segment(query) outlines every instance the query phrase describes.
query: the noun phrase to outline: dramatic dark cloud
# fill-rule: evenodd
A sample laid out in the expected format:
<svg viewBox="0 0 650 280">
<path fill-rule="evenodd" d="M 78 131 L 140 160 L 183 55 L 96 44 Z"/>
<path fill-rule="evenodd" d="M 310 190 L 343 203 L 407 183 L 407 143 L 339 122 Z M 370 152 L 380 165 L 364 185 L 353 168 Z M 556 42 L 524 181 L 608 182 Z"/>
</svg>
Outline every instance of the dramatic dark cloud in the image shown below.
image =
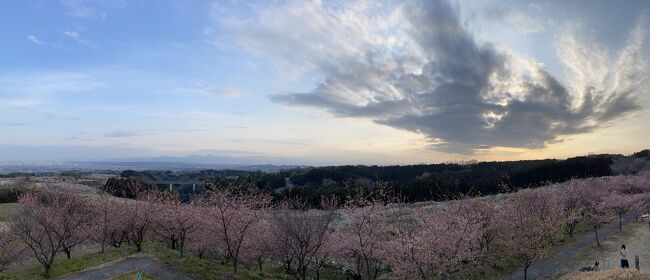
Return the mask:
<svg viewBox="0 0 650 280">
<path fill-rule="evenodd" d="M 324 69 L 325 80 L 309 93 L 294 93 L 272 96 L 272 101 L 284 104 L 322 108 L 336 116 L 369 118 L 377 123 L 426 135 L 435 150 L 468 154 L 476 150 L 491 147 L 541 148 L 552 142 L 560 141 L 560 136 L 587 132 L 604 126 L 638 108 L 635 98 L 647 92 L 646 83 L 647 74 L 642 55 L 643 30 L 640 25 L 631 32 L 627 44 L 613 64 L 613 68 L 601 75 L 592 74 L 590 69 L 577 69 L 583 77 L 589 74 L 598 83 L 567 86 L 545 71 L 539 64 L 514 55 L 488 44 L 480 44 L 460 21 L 458 8 L 445 1 L 420 1 L 404 5 L 402 17 L 409 20 L 404 33 L 418 50 L 418 56 L 370 49 L 358 57 L 345 59 Z M 589 51 L 572 49 L 571 63 L 578 64 L 590 60 Z M 415 70 L 408 66 L 419 60 L 422 67 Z M 568 48 L 588 48 L 576 43 L 564 46 Z"/>
</svg>

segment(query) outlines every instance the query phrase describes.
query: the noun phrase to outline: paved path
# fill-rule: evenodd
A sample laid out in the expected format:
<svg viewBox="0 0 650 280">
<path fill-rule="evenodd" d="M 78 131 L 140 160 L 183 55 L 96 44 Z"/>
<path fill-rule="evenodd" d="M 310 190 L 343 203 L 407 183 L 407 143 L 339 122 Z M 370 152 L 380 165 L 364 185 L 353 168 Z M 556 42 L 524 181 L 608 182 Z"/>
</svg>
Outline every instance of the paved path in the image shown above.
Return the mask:
<svg viewBox="0 0 650 280">
<path fill-rule="evenodd" d="M 194 280 L 195 278 L 172 269 L 149 257 L 143 254 L 136 254 L 119 261 L 87 270 L 77 273 L 59 278 L 58 280 L 67 280 L 108 279 L 126 274 L 137 270 L 141 270 L 157 279 L 164 280 Z"/>
<path fill-rule="evenodd" d="M 543 279 L 546 277 L 551 277 L 562 264 L 567 263 L 578 253 L 592 245 L 596 244 L 596 239 L 593 230 L 591 232 L 584 235 L 577 241 L 566 245 L 553 255 L 546 259 L 533 264 L 528 270 L 528 279 Z M 618 220 L 615 222 L 610 224 L 598 230 L 598 237 L 601 242 L 610 236 L 618 232 L 619 228 Z M 501 277 L 500 280 L 520 279 L 524 279 L 524 274 L 523 269 L 518 269 L 517 271 L 509 275 Z M 623 218 L 623 226 L 626 224 L 634 218 L 628 216 Z"/>
</svg>

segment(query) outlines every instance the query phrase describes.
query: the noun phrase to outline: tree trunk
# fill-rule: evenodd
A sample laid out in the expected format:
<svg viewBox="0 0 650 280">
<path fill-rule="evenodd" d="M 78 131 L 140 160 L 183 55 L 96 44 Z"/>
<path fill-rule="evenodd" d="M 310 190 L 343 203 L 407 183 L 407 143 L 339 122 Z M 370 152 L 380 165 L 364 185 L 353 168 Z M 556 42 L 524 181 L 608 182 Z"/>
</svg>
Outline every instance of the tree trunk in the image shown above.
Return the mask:
<svg viewBox="0 0 650 280">
<path fill-rule="evenodd" d="M 307 268 L 306 265 L 303 265 L 301 269 L 300 267 L 300 278 L 301 280 L 305 280 L 307 279 L 306 274 L 307 276 L 307 270 L 306 272 Z"/>
<path fill-rule="evenodd" d="M 71 257 L 71 248 L 67 247 L 64 247 L 64 251 L 67 257 L 67 259 L 70 259 Z"/>
<path fill-rule="evenodd" d="M 234 272 L 237 273 L 238 269 L 238 259 L 237 257 L 233 257 L 233 264 Z"/>
<path fill-rule="evenodd" d="M 143 229 L 139 229 L 137 233 L 137 236 L 135 236 L 134 241 L 134 242 L 136 245 L 136 252 L 141 252 L 142 250 L 142 244 L 144 235 L 144 231 Z"/>
<path fill-rule="evenodd" d="M 184 256 L 184 247 L 186 239 L 186 235 L 185 234 L 181 234 L 179 239 L 178 240 L 178 245 L 181 258 L 185 257 Z"/>
<path fill-rule="evenodd" d="M 619 213 L 619 232 L 622 232 L 622 213 Z"/>
<path fill-rule="evenodd" d="M 601 244 L 599 242 L 597 228 L 597 226 L 594 226 L 595 235 L 597 243 L 597 244 L 600 248 Z"/>
<path fill-rule="evenodd" d="M 573 237 L 577 223 L 576 222 L 572 222 L 568 224 L 566 230 L 565 230 L 569 235 L 570 238 L 574 238 Z"/>
<path fill-rule="evenodd" d="M 51 265 L 47 264 L 44 264 L 44 274 L 45 278 L 49 278 L 50 275 Z"/>
<path fill-rule="evenodd" d="M 528 267 L 525 267 L 524 270 L 524 280 L 527 280 L 527 271 Z"/>
<path fill-rule="evenodd" d="M 258 262 L 258 266 L 261 273 L 262 271 L 262 259 L 261 257 L 257 260 Z"/>
<path fill-rule="evenodd" d="M 291 275 L 292 275 L 291 272 L 291 262 L 289 261 L 285 261 L 285 268 L 286 274 Z"/>
</svg>

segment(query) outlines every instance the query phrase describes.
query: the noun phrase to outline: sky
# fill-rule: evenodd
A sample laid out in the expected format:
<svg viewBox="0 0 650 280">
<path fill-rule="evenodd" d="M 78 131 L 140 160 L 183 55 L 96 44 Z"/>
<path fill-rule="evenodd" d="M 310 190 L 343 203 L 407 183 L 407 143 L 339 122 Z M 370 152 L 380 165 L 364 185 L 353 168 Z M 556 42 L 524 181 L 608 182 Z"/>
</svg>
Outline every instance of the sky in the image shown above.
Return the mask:
<svg viewBox="0 0 650 280">
<path fill-rule="evenodd" d="M 494 1 L 488 0 L 328 1 L 36 0 L 9 0 L 0 2 L 0 161 L 108 160 L 117 158 L 201 155 L 259 158 L 260 163 L 328 165 L 333 164 L 406 164 L 473 160 L 507 160 L 566 157 L 597 153 L 630 153 L 650 147 L 650 76 L 648 72 L 650 1 Z"/>
</svg>

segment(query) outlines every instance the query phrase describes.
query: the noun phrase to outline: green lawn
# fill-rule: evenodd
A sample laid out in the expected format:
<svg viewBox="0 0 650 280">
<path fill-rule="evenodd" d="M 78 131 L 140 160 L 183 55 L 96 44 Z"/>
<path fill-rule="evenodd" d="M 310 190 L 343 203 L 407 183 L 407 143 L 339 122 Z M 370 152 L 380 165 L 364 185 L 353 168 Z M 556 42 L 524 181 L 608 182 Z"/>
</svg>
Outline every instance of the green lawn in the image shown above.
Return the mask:
<svg viewBox="0 0 650 280">
<path fill-rule="evenodd" d="M 165 264 L 178 270 L 192 275 L 200 279 L 208 280 L 227 279 L 226 275 L 234 276 L 234 272 L 231 263 L 227 262 L 223 264 L 217 260 L 200 259 L 189 254 L 185 254 L 184 258 L 180 258 L 179 253 L 171 249 L 154 244 L 146 244 L 143 250 Z M 260 272 L 256 263 L 244 264 L 240 264 L 236 279 L 246 280 L 265 279 L 287 280 L 292 278 L 285 274 L 279 264 L 274 265 L 270 262 L 263 262 L 262 271 Z M 321 270 L 321 279 L 337 279 L 337 272 L 336 268 L 326 267 Z M 311 278 L 315 279 L 315 271 L 310 273 Z M 343 279 L 345 275 L 339 275 L 338 279 Z"/>
<path fill-rule="evenodd" d="M 234 275 L 234 271 L 230 263 L 221 264 L 220 261 L 204 259 L 199 259 L 198 257 L 186 255 L 184 258 L 180 258 L 179 253 L 173 250 L 161 246 L 157 244 L 145 244 L 143 250 L 165 264 L 178 270 L 192 275 L 200 279 L 210 280 L 215 279 L 224 279 L 226 275 Z M 272 273 L 272 268 L 266 265 L 262 268 L 268 273 L 261 273 L 257 270 L 252 268 L 249 270 L 242 264 L 237 274 L 237 279 L 287 279 L 280 274 Z"/>
<path fill-rule="evenodd" d="M 118 259 L 135 253 L 135 248 L 123 247 L 124 248 L 108 249 L 104 254 L 98 253 L 94 253 L 83 255 L 75 255 L 70 259 L 60 259 L 55 262 L 52 268 L 50 278 L 55 278 L 83 270 L 94 266 L 113 261 Z M 28 267 L 17 269 L 11 269 L 0 274 L 0 279 L 13 280 L 31 279 L 35 280 L 40 279 L 46 279 L 43 274 L 43 267 L 39 264 Z"/>
</svg>

